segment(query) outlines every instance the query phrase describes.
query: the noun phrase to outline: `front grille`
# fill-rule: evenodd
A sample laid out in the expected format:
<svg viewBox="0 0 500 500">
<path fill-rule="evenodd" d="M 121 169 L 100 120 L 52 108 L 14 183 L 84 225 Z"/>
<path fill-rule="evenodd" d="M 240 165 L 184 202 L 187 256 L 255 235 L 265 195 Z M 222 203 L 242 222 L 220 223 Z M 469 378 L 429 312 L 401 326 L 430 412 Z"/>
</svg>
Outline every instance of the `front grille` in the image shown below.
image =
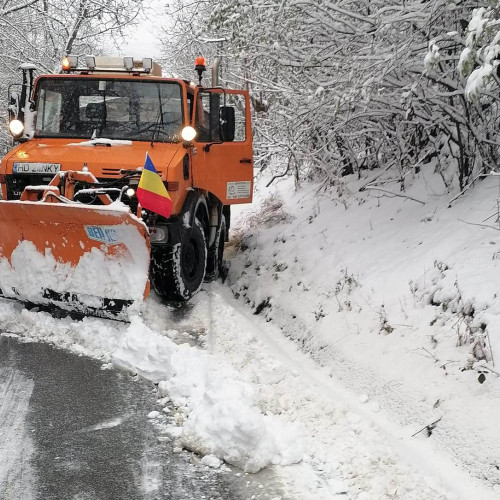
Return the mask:
<svg viewBox="0 0 500 500">
<path fill-rule="evenodd" d="M 41 174 L 33 174 L 31 175 L 6 175 L 7 200 L 18 200 L 20 197 L 25 187 L 29 185 L 44 185 L 48 184 L 52 180 L 53 176 L 48 176 Z"/>
</svg>

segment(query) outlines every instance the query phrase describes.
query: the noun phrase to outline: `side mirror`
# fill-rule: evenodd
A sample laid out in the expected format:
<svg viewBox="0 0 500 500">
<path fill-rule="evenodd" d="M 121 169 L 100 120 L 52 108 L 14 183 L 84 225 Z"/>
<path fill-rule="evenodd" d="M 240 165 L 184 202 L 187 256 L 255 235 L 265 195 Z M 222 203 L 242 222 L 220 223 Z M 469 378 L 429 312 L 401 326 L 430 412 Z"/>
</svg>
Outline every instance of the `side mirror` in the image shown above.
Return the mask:
<svg viewBox="0 0 500 500">
<path fill-rule="evenodd" d="M 235 111 L 234 107 L 228 106 L 221 106 L 219 115 L 220 121 L 220 125 L 221 141 L 234 141 L 235 137 Z"/>
<path fill-rule="evenodd" d="M 33 90 L 35 65 L 28 63 L 22 64 L 19 68 L 22 72 L 22 84 L 11 84 L 8 88 L 8 98 L 9 130 L 15 141 L 22 142 L 28 140 L 31 132 L 27 133 L 25 126 L 25 121 L 28 121 L 31 131 L 34 119 L 34 104 L 31 100 L 31 95 Z M 12 89 L 19 86 L 21 87 L 20 94 Z"/>
<path fill-rule="evenodd" d="M 17 86 L 15 83 L 9 86 L 8 92 L 9 94 L 8 101 L 8 130 L 15 142 L 22 142 L 23 138 L 22 137 L 25 131 L 24 120 L 24 113 L 21 107 L 20 96 L 18 92 L 12 90 L 12 86 Z"/>
<path fill-rule="evenodd" d="M 9 101 L 8 106 L 9 122 L 18 117 L 20 112 L 20 108 L 19 95 L 16 91 L 11 91 L 10 87 L 9 90 Z"/>
</svg>

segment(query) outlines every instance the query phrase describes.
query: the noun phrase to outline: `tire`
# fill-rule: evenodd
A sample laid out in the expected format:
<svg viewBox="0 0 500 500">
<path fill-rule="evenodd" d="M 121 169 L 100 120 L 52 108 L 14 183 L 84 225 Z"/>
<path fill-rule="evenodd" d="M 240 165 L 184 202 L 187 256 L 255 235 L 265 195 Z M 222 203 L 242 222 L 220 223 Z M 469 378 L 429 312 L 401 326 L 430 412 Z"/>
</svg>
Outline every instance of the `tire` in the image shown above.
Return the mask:
<svg viewBox="0 0 500 500">
<path fill-rule="evenodd" d="M 200 289 L 205 277 L 207 261 L 207 251 L 204 231 L 199 220 L 195 218 L 194 224 L 189 228 L 182 228 L 181 242 L 171 247 L 163 247 L 157 246 L 152 248 L 152 253 L 150 275 L 152 285 L 158 295 L 168 300 L 179 301 L 187 301 Z"/>
<path fill-rule="evenodd" d="M 208 256 L 207 271 L 205 281 L 214 281 L 222 274 L 224 267 L 223 255 L 224 251 L 224 246 L 226 239 L 226 226 L 225 217 L 222 216 L 221 224 L 217 232 L 215 240 L 209 251 Z"/>
</svg>

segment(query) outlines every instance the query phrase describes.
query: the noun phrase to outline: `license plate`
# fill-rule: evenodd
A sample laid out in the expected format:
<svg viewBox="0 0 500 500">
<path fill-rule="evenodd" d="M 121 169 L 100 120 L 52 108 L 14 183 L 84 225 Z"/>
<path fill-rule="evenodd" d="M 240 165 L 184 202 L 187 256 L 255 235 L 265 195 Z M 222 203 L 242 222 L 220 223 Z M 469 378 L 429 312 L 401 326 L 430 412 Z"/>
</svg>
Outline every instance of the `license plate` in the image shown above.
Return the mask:
<svg viewBox="0 0 500 500">
<path fill-rule="evenodd" d="M 13 166 L 13 174 L 31 174 L 35 173 L 40 174 L 54 174 L 54 175 L 60 171 L 60 164 L 56 163 L 29 162 L 15 162 Z"/>
</svg>

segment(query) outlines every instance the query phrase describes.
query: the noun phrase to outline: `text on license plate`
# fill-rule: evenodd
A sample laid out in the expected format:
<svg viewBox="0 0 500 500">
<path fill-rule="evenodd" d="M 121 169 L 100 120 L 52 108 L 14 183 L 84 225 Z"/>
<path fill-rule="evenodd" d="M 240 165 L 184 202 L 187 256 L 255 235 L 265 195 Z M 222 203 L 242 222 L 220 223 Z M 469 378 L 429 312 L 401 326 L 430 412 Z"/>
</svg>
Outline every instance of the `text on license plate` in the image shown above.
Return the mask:
<svg viewBox="0 0 500 500">
<path fill-rule="evenodd" d="M 34 173 L 47 174 L 57 174 L 60 170 L 60 164 L 56 163 L 29 162 L 15 162 L 13 166 L 13 174 L 30 174 Z"/>
</svg>

